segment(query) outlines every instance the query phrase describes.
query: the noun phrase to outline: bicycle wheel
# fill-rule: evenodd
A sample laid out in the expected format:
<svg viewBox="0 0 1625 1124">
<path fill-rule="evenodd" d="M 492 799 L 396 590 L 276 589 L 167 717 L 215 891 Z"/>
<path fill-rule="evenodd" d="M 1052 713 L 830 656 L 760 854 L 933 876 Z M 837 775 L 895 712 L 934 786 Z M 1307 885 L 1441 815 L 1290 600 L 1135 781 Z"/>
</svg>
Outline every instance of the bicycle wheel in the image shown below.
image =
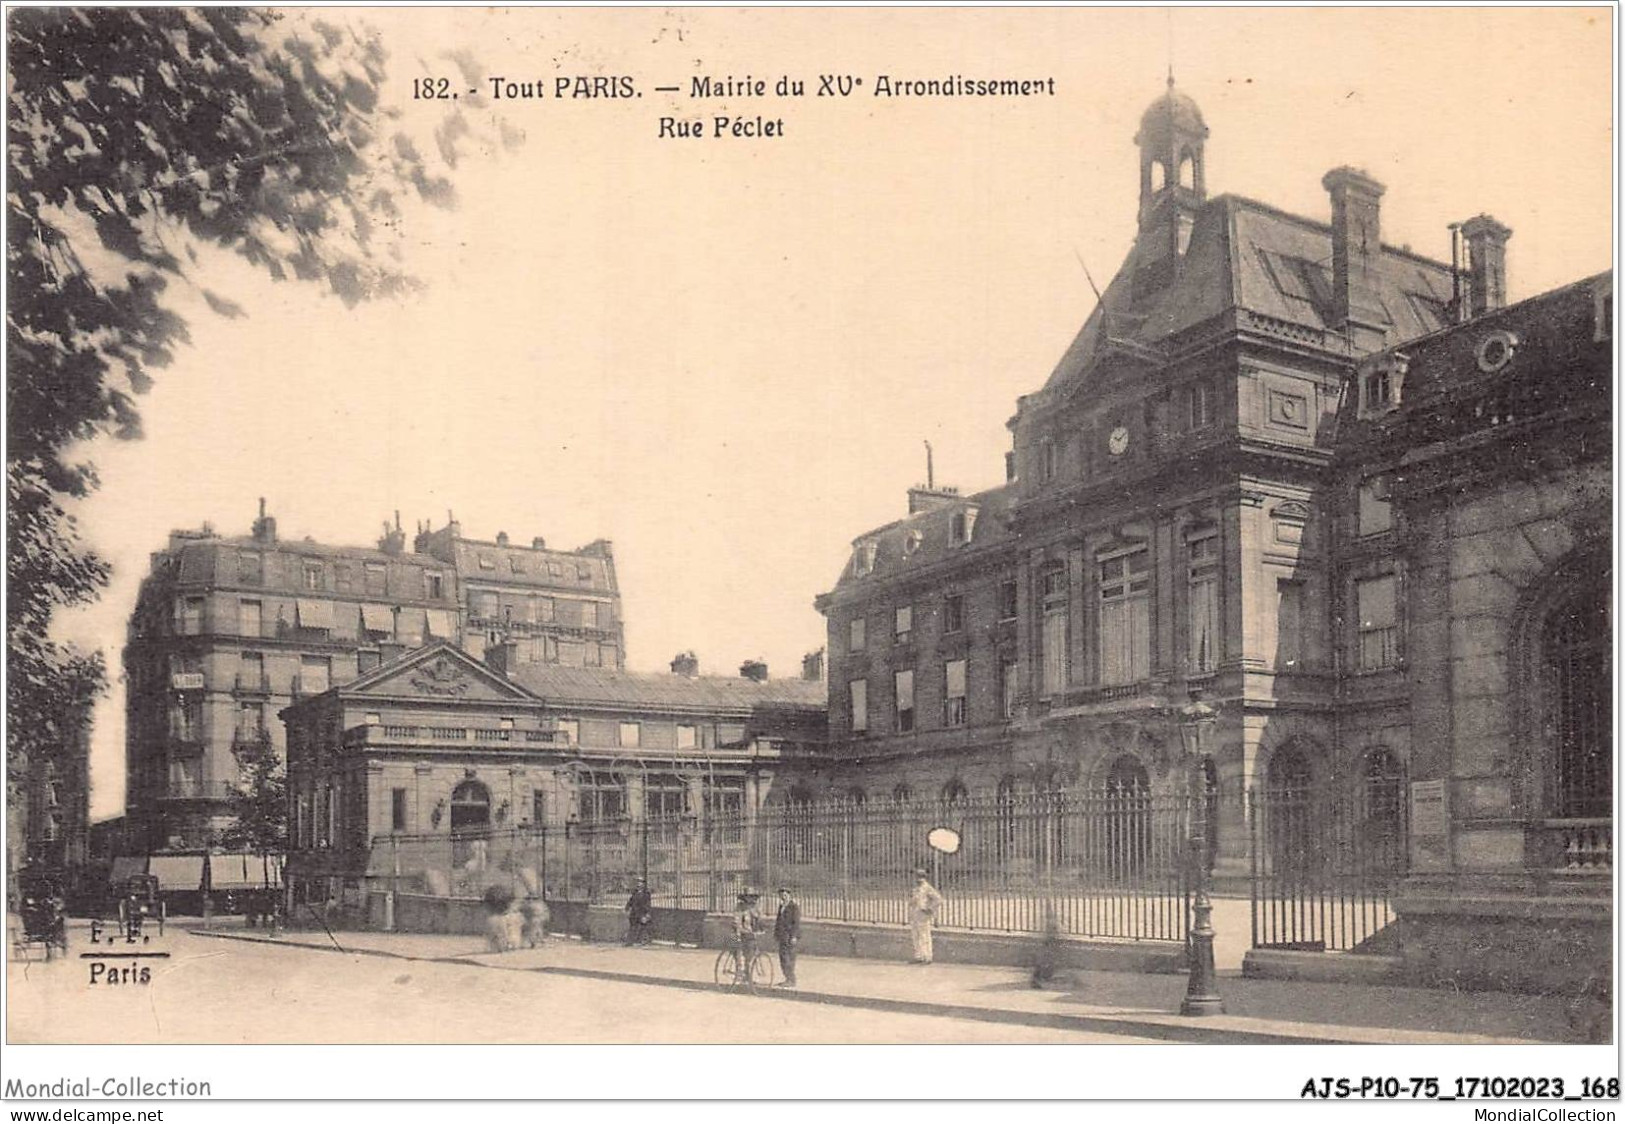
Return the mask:
<svg viewBox="0 0 1625 1124">
<path fill-rule="evenodd" d="M 774 977 L 773 960 L 767 953 L 758 951 L 751 960 L 748 985 L 753 990 L 759 988 L 768 988 L 772 986 Z"/>
<path fill-rule="evenodd" d="M 720 987 L 732 987 L 738 979 L 738 954 L 736 950 L 726 949 L 720 953 L 715 963 L 714 973 L 715 983 Z"/>
</svg>

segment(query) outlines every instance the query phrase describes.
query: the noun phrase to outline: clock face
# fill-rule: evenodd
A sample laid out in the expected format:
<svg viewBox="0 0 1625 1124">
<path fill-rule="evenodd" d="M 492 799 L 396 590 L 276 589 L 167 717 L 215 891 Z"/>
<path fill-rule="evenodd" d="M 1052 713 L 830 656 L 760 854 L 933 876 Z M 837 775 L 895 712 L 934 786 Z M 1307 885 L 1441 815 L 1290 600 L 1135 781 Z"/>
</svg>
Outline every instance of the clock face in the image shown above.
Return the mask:
<svg viewBox="0 0 1625 1124">
<path fill-rule="evenodd" d="M 1128 448 L 1130 440 L 1129 432 L 1125 426 L 1118 426 L 1111 431 L 1108 440 L 1108 448 L 1111 455 L 1116 456 L 1122 455 Z"/>
</svg>

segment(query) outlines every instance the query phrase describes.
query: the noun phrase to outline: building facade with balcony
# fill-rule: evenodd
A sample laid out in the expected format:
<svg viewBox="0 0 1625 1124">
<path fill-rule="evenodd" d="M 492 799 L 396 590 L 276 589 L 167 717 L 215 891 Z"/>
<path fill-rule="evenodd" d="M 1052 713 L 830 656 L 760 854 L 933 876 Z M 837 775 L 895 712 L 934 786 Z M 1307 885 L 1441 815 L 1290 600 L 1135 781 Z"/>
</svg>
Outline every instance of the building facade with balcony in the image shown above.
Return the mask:
<svg viewBox="0 0 1625 1124">
<path fill-rule="evenodd" d="M 700 825 L 710 816 L 734 821 L 764 804 L 781 770 L 822 750 L 825 694 L 820 681 L 700 676 L 691 664 L 678 663 L 686 673 L 659 675 L 512 662 L 512 645 L 489 648 L 484 664 L 451 644 L 435 644 L 282 711 L 287 728 L 291 836 L 286 876 L 294 903 L 338 902 L 360 909 L 366 890 L 397 887 L 446 896 L 500 879 L 494 840 L 554 833 L 560 841 L 581 834 L 614 841 L 615 847 L 594 847 L 599 860 L 613 852 L 621 862 L 635 824 Z M 591 887 L 556 870 L 547 876 L 549 893 L 561 898 L 629 884 L 630 866 Z"/>
<path fill-rule="evenodd" d="M 1507 229 L 1485 215 L 1460 224 L 1459 264 L 1436 261 L 1381 241 L 1381 184 L 1351 167 L 1326 174 L 1330 221 L 1292 215 L 1246 198 L 1207 195 L 1203 168 L 1208 129 L 1196 104 L 1171 86 L 1141 119 L 1139 232 L 1127 259 L 1043 387 L 1018 401 L 1004 486 L 968 496 L 937 488 L 911 490 L 908 517 L 858 536 L 836 585 L 815 602 L 828 621 L 831 755 L 801 782 L 816 795 L 1006 796 L 1071 786 L 1102 793 L 1208 791 L 1214 875 L 1239 887 L 1252 861 L 1247 795 L 1256 791 L 1342 790 L 1357 807 L 1360 833 L 1402 833 L 1415 779 L 1448 781 L 1452 870 L 1532 871 L 1553 848 L 1591 857 L 1608 847 L 1593 814 L 1612 800 L 1597 750 L 1564 749 L 1577 764 L 1536 763 L 1580 737 L 1553 730 L 1607 728 L 1595 708 L 1550 727 L 1545 710 L 1574 675 L 1595 686 L 1601 623 L 1550 609 L 1591 655 L 1583 671 L 1534 671 L 1538 646 L 1507 611 L 1520 595 L 1590 583 L 1582 597 L 1607 605 L 1599 552 L 1565 563 L 1579 542 L 1598 543 L 1597 497 L 1608 498 L 1606 302 L 1587 296 L 1600 281 L 1504 309 Z M 1217 712 L 1194 763 L 1182 750 L 1180 715 L 1194 695 Z M 1456 616 L 1467 592 L 1506 601 L 1496 623 Z M 1541 422 L 1505 386 L 1554 387 Z M 1518 573 L 1457 579 L 1466 549 L 1486 568 L 1510 558 Z M 1540 686 L 1542 703 L 1511 703 L 1510 675 Z M 1533 446 L 1584 464 L 1559 471 L 1528 452 Z M 1455 643 L 1477 644 L 1470 673 Z M 1552 795 L 1590 784 L 1585 799 Z"/>
<path fill-rule="evenodd" d="M 534 538 L 528 547 L 514 544 L 504 532 L 491 541 L 466 539 L 454 518 L 438 531 L 421 528 L 414 540 L 414 552 L 441 560 L 456 574 L 466 620 L 461 645 L 477 659 L 491 646 L 508 644 L 512 663 L 617 669 L 625 667 L 625 637 L 612 545 L 601 539 L 574 551 L 548 550 L 544 538 Z"/>
<path fill-rule="evenodd" d="M 284 746 L 277 711 L 291 701 L 355 678 L 407 649 L 462 635 L 456 571 L 438 559 L 404 552 L 400 531 L 388 529 L 375 550 L 278 539 L 275 519 L 262 511 L 250 536 L 218 536 L 211 530 L 171 533 L 168 549 L 155 553 L 139 592 L 123 655 L 127 703 L 127 846 L 138 852 L 205 848 L 222 823 L 222 805 L 239 776 L 234 749 L 250 741 Z"/>
<path fill-rule="evenodd" d="M 598 541 L 579 551 L 548 551 L 538 538 L 529 548 L 464 539 L 455 519 L 436 532 L 421 526 L 409 550 L 397 516 L 372 548 L 283 540 L 263 506 L 249 536 L 219 536 L 210 529 L 172 532 L 168 549 L 155 553 L 131 619 L 124 657 L 127 694 L 127 845 L 139 852 L 204 848 L 222 823 L 222 805 L 238 776 L 234 748 L 250 740 L 284 748 L 277 712 L 291 702 L 353 679 L 406 652 L 440 640 L 471 643 L 479 651 L 494 640 L 512 643 L 520 661 L 619 668 L 625 664 L 620 604 L 610 544 Z"/>
</svg>

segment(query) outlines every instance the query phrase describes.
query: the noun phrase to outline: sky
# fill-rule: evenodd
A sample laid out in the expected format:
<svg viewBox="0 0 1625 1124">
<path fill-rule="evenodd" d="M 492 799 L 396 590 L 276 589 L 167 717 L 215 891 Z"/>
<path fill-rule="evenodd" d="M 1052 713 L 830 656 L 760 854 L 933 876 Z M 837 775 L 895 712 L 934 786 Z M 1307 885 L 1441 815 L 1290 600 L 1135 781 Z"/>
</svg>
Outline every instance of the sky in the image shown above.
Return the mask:
<svg viewBox="0 0 1625 1124">
<path fill-rule="evenodd" d="M 521 141 L 472 153 L 454 167 L 455 209 L 409 208 L 399 229 L 401 259 L 423 289 L 351 308 L 307 285 L 275 284 L 224 254 L 206 254 L 192 282 L 173 291 L 193 338 L 141 402 L 146 438 L 88 446 L 104 487 L 77 509 L 85 539 L 114 564 L 114 581 L 97 604 L 62 616 L 59 636 L 106 652 L 114 669 L 139 581 L 170 529 L 211 523 L 221 534 L 245 534 L 262 495 L 284 538 L 370 545 L 397 509 L 406 525 L 456 514 L 466 535 L 572 548 L 604 537 L 614 542 L 632 670 L 664 670 L 674 653 L 693 648 L 704 671 L 728 675 L 750 657 L 787 676 L 825 639 L 813 598 L 831 587 L 857 535 L 906 513 L 906 489 L 925 480 L 924 440 L 934 446 L 936 481 L 971 491 L 999 484 L 1016 397 L 1040 387 L 1095 302 L 1080 259 L 1103 287 L 1132 244 L 1138 181 L 1134 131 L 1170 68 L 1208 122 L 1208 192 L 1240 194 L 1325 221 L 1324 172 L 1354 164 L 1384 183 L 1383 240 L 1449 260 L 1448 224 L 1487 212 L 1511 227 L 1508 288 L 1514 301 L 1608 268 L 1612 262 L 1612 12 L 1608 9 L 573 9 L 329 10 L 321 18 L 370 25 L 392 57 L 384 102 L 429 152 L 449 106 L 411 98 L 413 77 L 447 76 L 477 137 L 506 126 Z M 1016 99 L 875 98 L 876 77 L 926 79 L 951 75 L 1054 79 L 1054 95 Z M 117 683 L 94 715 L 92 816 L 116 815 L 124 804 L 122 686 Z M 693 75 L 804 80 L 805 97 L 688 98 Z M 707 122 L 716 115 L 783 122 L 781 136 L 660 139 L 660 117 Z M 530 102 L 469 95 L 454 53 L 482 77 L 544 82 L 548 97 Z M 553 99 L 555 77 L 630 76 L 637 98 Z M 863 77 L 850 97 L 816 97 L 820 74 Z M 209 312 L 204 287 L 246 308 L 240 320 Z"/>
</svg>

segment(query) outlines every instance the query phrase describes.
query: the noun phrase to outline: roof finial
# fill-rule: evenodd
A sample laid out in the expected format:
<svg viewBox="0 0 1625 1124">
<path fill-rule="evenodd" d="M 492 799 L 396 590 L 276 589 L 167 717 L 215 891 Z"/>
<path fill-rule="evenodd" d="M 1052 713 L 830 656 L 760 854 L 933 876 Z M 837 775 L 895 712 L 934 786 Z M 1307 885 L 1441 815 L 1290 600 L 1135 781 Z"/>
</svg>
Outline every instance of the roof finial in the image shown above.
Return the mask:
<svg viewBox="0 0 1625 1124">
<path fill-rule="evenodd" d="M 1172 8 L 1165 9 L 1168 60 L 1167 65 L 1167 87 L 1171 91 L 1175 84 L 1173 63 L 1174 45 L 1174 34 L 1172 22 Z"/>
</svg>

